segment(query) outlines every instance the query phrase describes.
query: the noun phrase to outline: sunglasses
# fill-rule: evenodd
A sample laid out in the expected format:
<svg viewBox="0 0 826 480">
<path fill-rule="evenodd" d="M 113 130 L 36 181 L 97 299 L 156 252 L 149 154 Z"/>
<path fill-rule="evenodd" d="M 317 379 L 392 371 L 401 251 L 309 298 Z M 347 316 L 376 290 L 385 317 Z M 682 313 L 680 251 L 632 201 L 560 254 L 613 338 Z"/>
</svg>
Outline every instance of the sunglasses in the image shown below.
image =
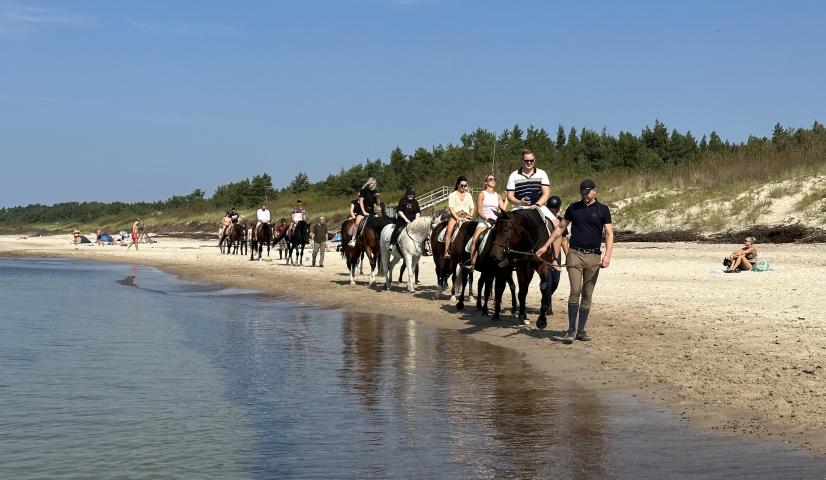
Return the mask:
<svg viewBox="0 0 826 480">
<path fill-rule="evenodd" d="M 469 185 L 465 184 L 459 184 L 459 187 L 461 187 L 465 188 Z"/>
<path fill-rule="evenodd" d="M 526 163 L 534 163 L 535 161 L 535 159 L 523 159 L 523 162 Z"/>
<path fill-rule="evenodd" d="M 495 177 L 491 177 L 486 180 L 487 181 L 496 181 L 496 178 Z"/>
</svg>

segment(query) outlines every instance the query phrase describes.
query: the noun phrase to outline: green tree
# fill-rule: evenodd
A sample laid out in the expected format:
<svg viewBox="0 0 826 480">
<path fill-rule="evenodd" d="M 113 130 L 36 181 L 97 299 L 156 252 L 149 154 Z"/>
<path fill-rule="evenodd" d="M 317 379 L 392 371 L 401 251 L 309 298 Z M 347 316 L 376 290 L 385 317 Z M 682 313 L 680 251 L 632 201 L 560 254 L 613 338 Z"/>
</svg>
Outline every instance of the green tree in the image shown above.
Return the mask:
<svg viewBox="0 0 826 480">
<path fill-rule="evenodd" d="M 297 174 L 291 182 L 288 187 L 289 191 L 295 194 L 299 194 L 305 192 L 309 189 L 310 184 L 309 179 L 305 172 L 302 171 Z"/>
<path fill-rule="evenodd" d="M 566 136 L 564 128 L 562 125 L 559 125 L 557 130 L 556 141 L 555 145 L 557 150 L 561 150 L 565 146 L 566 142 Z"/>
<path fill-rule="evenodd" d="M 708 151 L 713 152 L 719 152 L 725 149 L 725 146 L 722 141 L 720 137 L 716 132 L 717 131 L 712 131 L 709 136 Z"/>
</svg>

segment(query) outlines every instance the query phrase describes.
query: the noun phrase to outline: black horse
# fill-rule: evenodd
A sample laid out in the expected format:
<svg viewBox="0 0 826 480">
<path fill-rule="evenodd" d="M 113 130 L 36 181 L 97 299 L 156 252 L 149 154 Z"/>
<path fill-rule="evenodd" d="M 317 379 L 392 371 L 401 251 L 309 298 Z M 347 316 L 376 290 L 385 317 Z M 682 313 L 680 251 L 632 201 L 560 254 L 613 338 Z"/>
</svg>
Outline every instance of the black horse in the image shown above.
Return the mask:
<svg viewBox="0 0 826 480">
<path fill-rule="evenodd" d="M 270 251 L 270 246 L 273 234 L 272 227 L 269 223 L 262 223 L 261 225 L 257 226 L 253 233 L 253 235 L 250 252 L 250 260 L 253 260 L 256 250 L 258 254 L 258 260 L 261 260 L 263 248 L 265 244 L 267 248 L 267 257 L 269 257 Z"/>
<path fill-rule="evenodd" d="M 286 237 L 287 247 L 287 259 L 286 264 L 292 264 L 303 265 L 303 255 L 305 246 L 309 241 L 309 233 L 310 225 L 305 221 L 301 220 L 294 225 L 292 232 L 288 233 Z M 293 261 L 292 255 L 294 251 L 296 254 L 296 259 Z"/>
<path fill-rule="evenodd" d="M 490 248 L 487 261 L 491 262 L 495 281 L 494 308 L 493 321 L 498 320 L 501 309 L 501 299 L 508 279 L 516 270 L 519 287 L 519 320 L 528 323 L 525 307 L 527 292 L 535 271 L 544 279 L 547 274 L 548 263 L 534 254 L 547 240 L 549 235 L 544 218 L 537 209 L 525 209 L 510 212 L 503 212 L 497 220 L 490 239 Z M 540 314 L 537 320 L 537 327 L 541 329 L 547 326 L 547 315 L 549 300 L 549 289 L 546 282 L 542 282 L 543 287 Z M 546 255 L 548 259 L 556 257 L 553 251 L 549 251 Z"/>
<path fill-rule="evenodd" d="M 479 248 L 482 241 L 483 237 L 478 238 L 476 247 L 478 254 L 475 269 L 479 274 L 479 278 L 477 288 L 477 297 L 476 308 L 485 316 L 489 315 L 488 302 L 490 298 L 493 285 L 496 278 L 497 267 L 490 254 L 494 232 L 491 230 L 487 232 L 488 237 L 483 249 Z M 501 275 L 505 278 L 511 294 L 511 314 L 516 314 L 517 306 L 515 286 L 512 275 Z"/>
</svg>

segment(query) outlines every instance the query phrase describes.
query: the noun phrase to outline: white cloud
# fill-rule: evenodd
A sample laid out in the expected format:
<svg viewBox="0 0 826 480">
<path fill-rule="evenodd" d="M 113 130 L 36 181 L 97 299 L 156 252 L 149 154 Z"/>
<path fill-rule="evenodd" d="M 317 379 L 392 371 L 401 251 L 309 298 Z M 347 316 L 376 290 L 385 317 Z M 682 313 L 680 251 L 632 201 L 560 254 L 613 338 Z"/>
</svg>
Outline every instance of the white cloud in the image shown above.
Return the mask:
<svg viewBox="0 0 826 480">
<path fill-rule="evenodd" d="M 94 25 L 94 19 L 90 16 L 83 14 L 79 14 L 56 9 L 27 6 L 12 2 L 0 1 L 0 35 L 11 36 L 25 36 L 46 27 L 59 25 L 81 27 L 88 27 Z"/>
</svg>

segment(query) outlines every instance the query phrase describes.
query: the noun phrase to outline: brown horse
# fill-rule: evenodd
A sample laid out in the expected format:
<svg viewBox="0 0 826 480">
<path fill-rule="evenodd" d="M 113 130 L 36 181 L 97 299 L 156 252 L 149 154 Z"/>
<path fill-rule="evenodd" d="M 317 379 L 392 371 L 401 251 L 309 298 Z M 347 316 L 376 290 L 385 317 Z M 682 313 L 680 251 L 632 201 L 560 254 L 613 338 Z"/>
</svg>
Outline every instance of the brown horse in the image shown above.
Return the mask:
<svg viewBox="0 0 826 480">
<path fill-rule="evenodd" d="M 357 243 L 361 243 L 363 252 L 369 261 L 371 270 L 369 278 L 368 285 L 373 285 L 380 266 L 380 253 L 381 255 L 380 244 L 381 232 L 384 227 L 393 223 L 392 219 L 386 216 L 378 217 L 367 217 L 362 221 L 366 223 L 361 237 L 357 239 Z"/>
<path fill-rule="evenodd" d="M 241 250 L 240 254 L 244 255 L 245 226 L 236 223 L 227 227 L 225 235 L 226 245 L 226 254 L 239 254 L 239 247 Z"/>
<path fill-rule="evenodd" d="M 268 223 L 264 223 L 254 229 L 250 252 L 250 260 L 253 260 L 257 249 L 258 256 L 257 260 L 261 260 L 263 247 L 265 244 L 267 248 L 267 256 L 269 257 L 271 243 L 273 235 L 273 231 L 272 226 Z"/>
<path fill-rule="evenodd" d="M 447 287 L 448 277 L 451 277 L 451 296 L 450 301 L 456 301 L 456 308 L 461 311 L 464 307 L 464 301 L 465 289 L 470 281 L 471 287 L 468 294 L 472 296 L 472 272 L 464 266 L 470 259 L 470 255 L 465 250 L 465 246 L 471 237 L 478 223 L 477 221 L 467 221 L 454 228 L 457 233 L 450 246 L 450 258 L 445 258 L 445 250 L 444 241 L 439 240 L 440 233 L 446 228 L 448 222 L 441 222 L 434 228 L 430 238 L 437 277 L 437 294 L 439 298 Z M 461 291 L 457 300 L 456 295 L 456 272 L 458 267 L 461 267 L 460 277 L 461 285 Z"/>
<path fill-rule="evenodd" d="M 484 248 L 480 248 L 483 237 L 478 238 L 476 249 L 478 253 L 475 269 L 479 274 L 479 278 L 477 288 L 477 298 L 476 307 L 484 317 L 489 314 L 488 303 L 496 276 L 496 262 L 492 261 L 490 254 L 492 243 L 493 230 L 488 230 L 487 235 L 489 237 L 485 243 Z M 515 315 L 517 311 L 516 291 L 512 275 L 503 276 L 509 288 L 511 295 L 511 314 Z"/>
<path fill-rule="evenodd" d="M 500 214 L 489 240 L 490 246 L 487 261 L 491 262 L 495 277 L 494 312 L 492 320 L 499 320 L 502 296 L 507 279 L 516 270 L 519 287 L 519 319 L 529 325 L 525 309 L 525 302 L 529 286 L 535 271 L 544 279 L 547 273 L 548 263 L 542 258 L 537 257 L 535 253 L 547 240 L 549 235 L 542 216 L 538 210 L 524 209 Z M 547 326 L 547 315 L 549 300 L 549 289 L 545 282 L 541 282 L 545 287 L 542 291 L 540 314 L 537 320 L 537 327 L 541 329 Z M 545 258 L 550 259 L 556 257 L 551 248 Z"/>
<path fill-rule="evenodd" d="M 355 246 L 349 246 L 349 243 L 352 237 L 350 231 L 355 222 L 355 219 L 348 219 L 341 224 L 341 248 L 342 256 L 345 260 L 350 277 L 350 284 L 355 285 L 355 279 L 356 269 L 359 265 L 359 261 L 363 256 L 362 244 L 360 242 L 356 242 Z"/>
</svg>

